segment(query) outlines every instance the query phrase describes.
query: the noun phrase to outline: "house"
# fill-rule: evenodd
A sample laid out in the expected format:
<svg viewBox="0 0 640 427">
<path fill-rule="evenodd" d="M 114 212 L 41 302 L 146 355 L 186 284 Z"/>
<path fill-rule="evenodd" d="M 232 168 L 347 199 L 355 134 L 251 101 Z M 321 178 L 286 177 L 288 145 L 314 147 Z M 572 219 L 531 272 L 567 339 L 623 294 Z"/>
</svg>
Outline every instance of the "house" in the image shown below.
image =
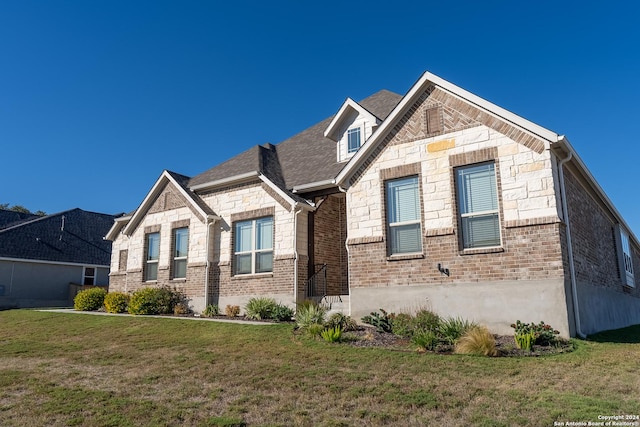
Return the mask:
<svg viewBox="0 0 640 427">
<path fill-rule="evenodd" d="M 514 320 L 547 322 L 569 337 L 640 323 L 640 293 L 633 273 L 640 270 L 640 243 L 566 138 L 520 117 L 426 71 L 404 96 L 382 90 L 359 102 L 347 98 L 334 115 L 277 145 L 267 144 L 254 147 L 192 178 L 164 170 L 139 207 L 128 216 L 117 218 L 106 238 L 113 241 L 110 288 L 130 292 L 144 286 L 168 285 L 186 292 L 195 311 L 211 303 L 243 305 L 252 296 L 268 296 L 292 305 L 308 298 L 319 298 L 357 319 L 379 308 L 397 312 L 428 308 L 444 316 L 459 316 L 485 324 L 496 333 L 510 333 Z"/>
<path fill-rule="evenodd" d="M 75 294 L 73 285 L 91 285 L 108 286 L 108 277 L 110 265 L 111 242 L 102 239 L 112 225 L 115 217 L 111 215 L 89 212 L 79 209 L 73 209 L 64 212 L 45 216 L 25 214 L 0 209 L 0 307 L 30 307 L 63 306 L 71 305 Z"/>
</svg>

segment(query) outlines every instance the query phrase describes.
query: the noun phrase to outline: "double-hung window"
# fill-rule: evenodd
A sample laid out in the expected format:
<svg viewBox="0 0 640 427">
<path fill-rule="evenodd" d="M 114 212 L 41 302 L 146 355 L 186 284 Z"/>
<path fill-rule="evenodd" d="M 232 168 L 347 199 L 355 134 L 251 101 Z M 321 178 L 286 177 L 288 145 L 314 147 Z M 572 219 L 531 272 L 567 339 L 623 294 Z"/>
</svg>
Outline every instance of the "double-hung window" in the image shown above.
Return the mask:
<svg viewBox="0 0 640 427">
<path fill-rule="evenodd" d="M 273 217 L 265 217 L 246 221 L 240 221 L 235 223 L 234 251 L 235 265 L 235 274 L 251 274 L 273 272 Z"/>
<path fill-rule="evenodd" d="M 392 255 L 412 253 L 420 253 L 422 249 L 420 204 L 419 187 L 418 176 L 404 178 L 391 180 L 385 182 L 386 198 L 388 246 L 389 254 Z"/>
<path fill-rule="evenodd" d="M 619 258 L 619 264 L 620 274 L 624 285 L 632 287 L 635 287 L 633 261 L 631 253 L 631 248 L 628 233 L 619 225 L 617 225 L 617 242 Z"/>
<path fill-rule="evenodd" d="M 173 256 L 173 278 L 186 278 L 187 268 L 188 240 L 188 227 L 176 228 L 173 232 L 174 245 Z"/>
<path fill-rule="evenodd" d="M 96 271 L 97 270 L 93 267 L 84 267 L 83 278 L 83 285 L 95 285 Z"/>
<path fill-rule="evenodd" d="M 160 243 L 160 235 L 159 231 L 154 233 L 150 233 L 146 235 L 146 246 L 145 275 L 145 281 L 153 281 L 157 280 L 158 268 L 159 255 Z"/>
<path fill-rule="evenodd" d="M 458 197 L 458 208 L 462 233 L 463 248 L 468 249 L 500 246 L 501 242 L 500 226 L 495 167 L 495 163 L 485 163 L 456 169 L 456 182 Z"/>
<path fill-rule="evenodd" d="M 348 147 L 348 153 L 355 153 L 360 148 L 361 144 L 361 131 L 360 126 L 356 128 L 348 129 L 347 133 Z"/>
</svg>

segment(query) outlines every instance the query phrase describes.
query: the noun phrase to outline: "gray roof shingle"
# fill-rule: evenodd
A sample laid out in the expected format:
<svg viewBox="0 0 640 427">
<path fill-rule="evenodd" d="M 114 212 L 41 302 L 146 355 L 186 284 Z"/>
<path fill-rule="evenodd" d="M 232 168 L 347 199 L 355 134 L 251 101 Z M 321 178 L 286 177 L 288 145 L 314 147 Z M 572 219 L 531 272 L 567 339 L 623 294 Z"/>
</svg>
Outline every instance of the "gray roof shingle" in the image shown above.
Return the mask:
<svg viewBox="0 0 640 427">
<path fill-rule="evenodd" d="M 282 189 L 291 190 L 294 186 L 334 179 L 346 163 L 337 163 L 336 142 L 324 137 L 324 132 L 333 118 L 332 116 L 290 138 L 283 141 L 276 145 L 267 144 L 260 146 L 255 146 L 236 156 L 192 178 L 188 183 L 189 187 L 255 171 L 261 172 Z M 392 110 L 401 101 L 402 96 L 386 90 L 381 90 L 358 103 L 380 119 L 384 120 Z"/>
</svg>

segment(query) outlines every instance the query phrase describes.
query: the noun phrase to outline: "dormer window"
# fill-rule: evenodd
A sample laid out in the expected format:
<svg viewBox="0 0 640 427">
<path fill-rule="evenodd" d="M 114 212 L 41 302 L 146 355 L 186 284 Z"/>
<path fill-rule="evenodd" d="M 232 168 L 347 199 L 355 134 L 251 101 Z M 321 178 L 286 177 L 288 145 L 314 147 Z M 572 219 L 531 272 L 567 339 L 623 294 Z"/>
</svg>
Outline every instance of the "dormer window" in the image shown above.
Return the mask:
<svg viewBox="0 0 640 427">
<path fill-rule="evenodd" d="M 347 131 L 348 143 L 348 153 L 354 153 L 360 148 L 361 144 L 361 131 L 360 126 L 356 128 L 352 128 Z"/>
</svg>

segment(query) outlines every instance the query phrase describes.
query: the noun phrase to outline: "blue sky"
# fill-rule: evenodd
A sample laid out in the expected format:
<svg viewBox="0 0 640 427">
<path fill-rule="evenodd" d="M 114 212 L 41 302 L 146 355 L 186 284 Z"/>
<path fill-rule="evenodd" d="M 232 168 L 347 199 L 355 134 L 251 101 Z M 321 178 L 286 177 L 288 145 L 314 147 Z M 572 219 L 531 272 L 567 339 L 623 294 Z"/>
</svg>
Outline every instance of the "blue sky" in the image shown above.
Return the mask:
<svg viewBox="0 0 640 427">
<path fill-rule="evenodd" d="M 640 11 L 634 2 L 547 1 L 531 2 L 494 1 L 442 2 L 334 1 L 312 2 L 290 1 L 55 1 L 7 0 L 0 3 L 0 202 L 53 213 L 77 207 L 110 214 L 136 209 L 164 168 L 193 176 L 258 143 L 278 142 L 335 113 L 347 96 L 359 100 L 383 88 L 404 94 L 426 70 L 553 131 L 565 134 L 636 234 L 640 235 L 640 204 L 634 171 L 640 154 L 637 126 L 640 115 L 640 26 L 636 24 Z"/>
</svg>

